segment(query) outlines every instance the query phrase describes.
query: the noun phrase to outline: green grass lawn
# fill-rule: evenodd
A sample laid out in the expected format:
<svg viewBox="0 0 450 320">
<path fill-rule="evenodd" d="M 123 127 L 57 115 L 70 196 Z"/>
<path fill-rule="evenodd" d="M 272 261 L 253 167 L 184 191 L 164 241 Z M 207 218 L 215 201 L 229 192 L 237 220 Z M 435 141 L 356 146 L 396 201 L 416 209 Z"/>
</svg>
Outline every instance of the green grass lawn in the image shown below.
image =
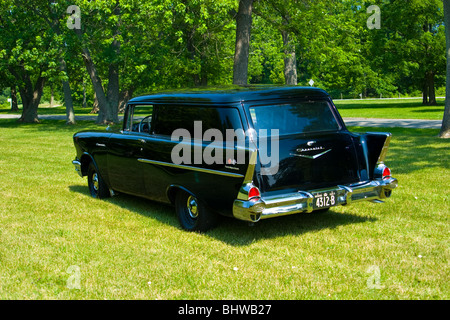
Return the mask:
<svg viewBox="0 0 450 320">
<path fill-rule="evenodd" d="M 71 134 L 79 130 L 96 128 L 93 123 L 80 122 L 74 126 L 66 126 L 63 121 L 44 121 L 36 125 L 21 125 L 12 120 L 0 120 L 0 299 L 445 299 L 450 299 L 449 273 L 450 141 L 436 138 L 439 130 L 388 129 L 394 134 L 386 161 L 399 181 L 399 186 L 385 204 L 358 203 L 348 207 L 337 207 L 324 214 L 302 214 L 261 221 L 250 228 L 246 223 L 225 218 L 218 228 L 205 234 L 189 233 L 180 229 L 172 207 L 125 195 L 119 195 L 105 201 L 95 200 L 88 195 L 87 182 L 76 174 L 71 163 L 75 155 Z M 79 278 L 79 289 L 73 280 Z M 352 128 L 360 132 L 364 128 Z"/>
<path fill-rule="evenodd" d="M 437 99 L 437 106 L 424 106 L 422 103 L 422 99 L 370 99 L 356 100 L 333 100 L 338 109 L 342 117 L 354 117 L 375 118 L 398 119 L 419 119 L 442 120 L 445 104 L 444 99 Z"/>
</svg>

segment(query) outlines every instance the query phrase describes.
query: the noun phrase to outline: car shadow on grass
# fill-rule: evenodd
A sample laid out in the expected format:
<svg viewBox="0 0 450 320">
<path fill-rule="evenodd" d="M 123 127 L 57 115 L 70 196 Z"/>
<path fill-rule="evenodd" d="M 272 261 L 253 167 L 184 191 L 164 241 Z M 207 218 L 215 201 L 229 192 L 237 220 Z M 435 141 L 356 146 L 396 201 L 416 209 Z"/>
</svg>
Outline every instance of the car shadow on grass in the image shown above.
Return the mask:
<svg viewBox="0 0 450 320">
<path fill-rule="evenodd" d="M 233 246 L 245 246 L 258 241 L 272 238 L 283 237 L 296 236 L 328 229 L 334 229 L 338 227 L 358 223 L 375 222 L 377 219 L 373 217 L 366 217 L 348 213 L 339 213 L 331 209 L 324 213 L 302 213 L 274 218 L 262 220 L 252 225 L 248 223 L 234 219 L 225 217 L 221 219 L 221 223 L 219 227 L 209 232 L 208 235 Z"/>
<path fill-rule="evenodd" d="M 366 217 L 349 213 L 339 213 L 331 209 L 329 211 L 321 213 L 302 213 L 263 220 L 253 224 L 232 218 L 220 216 L 219 223 L 217 227 L 202 234 L 205 236 L 216 239 L 232 246 L 245 246 L 261 240 L 287 236 L 299 236 L 306 233 L 315 232 L 326 229 L 334 229 L 338 227 L 347 225 L 378 221 L 373 217 Z M 134 196 L 123 194 L 119 194 L 111 198 L 105 199 L 105 201 L 146 217 L 151 218 L 170 226 L 181 230 L 176 216 L 174 207 L 170 205 L 157 202 Z M 70 191 L 81 193 L 89 197 L 88 186 L 69 186 Z"/>
</svg>

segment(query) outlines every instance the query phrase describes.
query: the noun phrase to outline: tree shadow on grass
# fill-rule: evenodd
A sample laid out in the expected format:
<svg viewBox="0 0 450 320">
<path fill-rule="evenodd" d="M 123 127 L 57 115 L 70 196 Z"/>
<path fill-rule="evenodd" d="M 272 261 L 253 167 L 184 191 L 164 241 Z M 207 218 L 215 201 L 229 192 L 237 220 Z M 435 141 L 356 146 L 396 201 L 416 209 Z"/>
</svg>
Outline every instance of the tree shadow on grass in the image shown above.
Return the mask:
<svg viewBox="0 0 450 320">
<path fill-rule="evenodd" d="M 0 119 L 0 128 L 9 128 L 14 129 L 19 128 L 24 131 L 47 133 L 57 132 L 61 132 L 68 133 L 72 135 L 76 132 L 86 130 L 105 130 L 106 133 L 106 125 L 99 125 L 95 124 L 94 117 L 92 121 L 84 120 L 78 120 L 76 125 L 67 125 L 65 120 L 43 120 L 41 119 L 39 123 L 22 123 L 15 119 Z"/>
<path fill-rule="evenodd" d="M 442 108 L 434 107 L 426 107 L 418 109 L 417 109 L 410 111 L 416 113 L 420 113 L 439 112 L 443 112 L 443 110 Z M 441 120 L 440 118 L 439 120 Z"/>
<path fill-rule="evenodd" d="M 331 209 L 325 213 L 303 213 L 263 220 L 251 226 L 246 222 L 231 218 L 221 216 L 219 220 L 219 225 L 214 229 L 204 233 L 205 236 L 213 238 L 232 246 L 246 246 L 252 243 L 267 239 L 290 236 L 299 236 L 306 233 L 315 232 L 326 229 L 332 229 L 342 226 L 353 224 L 378 221 L 372 217 L 364 217 L 348 213 L 337 213 Z M 120 194 L 116 196 L 105 200 L 120 207 L 149 218 L 155 219 L 165 224 L 181 230 L 173 206 L 156 202 L 141 198 L 124 194 Z M 89 192 L 87 186 L 80 186 L 69 186 L 70 191 L 84 194 L 88 196 Z"/>
</svg>

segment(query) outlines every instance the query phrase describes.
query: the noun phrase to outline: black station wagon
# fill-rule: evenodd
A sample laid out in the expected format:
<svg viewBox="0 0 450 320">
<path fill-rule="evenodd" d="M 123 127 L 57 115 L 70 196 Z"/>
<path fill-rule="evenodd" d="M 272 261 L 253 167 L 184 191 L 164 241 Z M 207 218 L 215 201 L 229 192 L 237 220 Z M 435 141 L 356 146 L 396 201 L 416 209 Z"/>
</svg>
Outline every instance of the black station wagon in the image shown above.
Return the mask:
<svg viewBox="0 0 450 320">
<path fill-rule="evenodd" d="M 287 87 L 246 88 L 217 91 L 202 91 L 163 93 L 132 98 L 127 104 L 121 132 L 103 131 L 78 132 L 73 137 L 77 155 L 73 163 L 80 177 L 87 176 L 90 194 L 97 198 L 106 198 L 119 192 L 173 204 L 182 228 L 192 231 L 206 231 L 217 224 L 219 214 L 254 223 L 262 219 L 304 212 L 323 211 L 338 205 L 347 205 L 357 201 L 381 202 L 390 196 L 397 183 L 384 161 L 391 137 L 390 133 L 369 133 L 358 134 L 349 132 L 328 94 L 319 88 Z"/>
</svg>

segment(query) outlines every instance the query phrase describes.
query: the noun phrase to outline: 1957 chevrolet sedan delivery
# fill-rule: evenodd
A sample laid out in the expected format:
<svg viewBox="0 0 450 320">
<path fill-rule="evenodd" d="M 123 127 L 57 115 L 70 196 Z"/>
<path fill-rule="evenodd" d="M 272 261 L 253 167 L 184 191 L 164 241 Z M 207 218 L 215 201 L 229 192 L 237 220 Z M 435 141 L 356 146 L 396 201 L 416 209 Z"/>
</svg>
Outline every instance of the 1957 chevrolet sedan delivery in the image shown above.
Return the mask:
<svg viewBox="0 0 450 320">
<path fill-rule="evenodd" d="M 304 212 L 323 211 L 338 205 L 347 205 L 357 201 L 371 201 L 380 202 L 390 196 L 397 183 L 384 161 L 391 137 L 390 133 L 369 133 L 358 134 L 349 132 L 328 94 L 321 89 L 297 87 L 275 87 L 271 88 L 246 88 L 216 91 L 188 91 L 147 95 L 134 98 L 128 102 L 120 132 L 102 131 L 78 132 L 73 137 L 76 150 L 75 168 L 81 177 L 87 176 L 90 194 L 97 198 L 105 198 L 118 192 L 144 197 L 152 200 L 174 204 L 180 224 L 184 229 L 192 231 L 205 231 L 217 225 L 218 213 L 253 223 L 263 219 Z"/>
</svg>

